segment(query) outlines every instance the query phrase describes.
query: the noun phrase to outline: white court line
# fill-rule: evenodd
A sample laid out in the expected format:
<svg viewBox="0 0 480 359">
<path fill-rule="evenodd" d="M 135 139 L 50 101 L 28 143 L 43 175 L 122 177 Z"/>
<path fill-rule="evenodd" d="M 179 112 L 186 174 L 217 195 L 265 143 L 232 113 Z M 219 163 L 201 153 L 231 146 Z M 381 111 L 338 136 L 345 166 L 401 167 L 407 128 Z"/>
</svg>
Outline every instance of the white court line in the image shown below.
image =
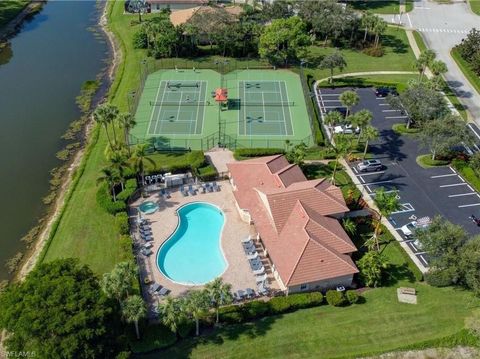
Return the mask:
<svg viewBox="0 0 480 359">
<path fill-rule="evenodd" d="M 359 174 L 356 176 L 367 176 L 372 175 L 385 173 L 385 171 L 380 171 L 376 172 L 366 173 Z"/>
<path fill-rule="evenodd" d="M 432 176 L 429 178 L 439 178 L 452 176 L 456 176 L 456 173 L 451 173 L 453 174 L 440 175 Z"/>
<path fill-rule="evenodd" d="M 443 185 L 439 186 L 440 188 L 449 187 L 457 186 L 466 185 L 466 183 L 455 183 L 457 184 L 453 184 Z"/>
<path fill-rule="evenodd" d="M 458 208 L 462 208 L 476 206 L 480 206 L 480 203 L 473 203 L 475 204 L 462 205 L 458 206 Z"/>
<path fill-rule="evenodd" d="M 477 196 L 479 195 L 474 192 L 469 192 L 471 193 L 466 193 L 451 195 L 447 196 L 451 198 L 452 197 L 457 197 L 464 196 L 473 195 L 477 195 Z"/>
<path fill-rule="evenodd" d="M 408 116 L 387 116 L 384 118 L 389 119 L 397 119 L 408 118 Z"/>
</svg>

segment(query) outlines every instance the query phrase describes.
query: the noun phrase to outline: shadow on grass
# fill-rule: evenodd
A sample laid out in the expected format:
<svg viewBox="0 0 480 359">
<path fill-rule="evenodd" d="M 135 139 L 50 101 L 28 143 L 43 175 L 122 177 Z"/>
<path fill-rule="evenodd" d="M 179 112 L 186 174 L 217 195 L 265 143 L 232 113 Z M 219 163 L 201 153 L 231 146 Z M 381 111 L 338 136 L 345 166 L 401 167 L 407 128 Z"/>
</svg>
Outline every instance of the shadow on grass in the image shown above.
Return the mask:
<svg viewBox="0 0 480 359">
<path fill-rule="evenodd" d="M 168 349 L 160 350 L 143 355 L 136 355 L 135 358 L 157 358 L 161 357 L 170 358 L 184 358 L 189 357 L 195 348 L 200 345 L 211 345 L 220 346 L 226 341 L 236 340 L 243 336 L 247 336 L 248 340 L 265 335 L 270 330 L 273 323 L 283 316 L 281 315 L 264 318 L 254 322 L 235 325 L 230 325 L 213 329 L 209 334 L 183 340 Z"/>
<path fill-rule="evenodd" d="M 392 49 L 393 53 L 400 54 L 407 53 L 409 48 L 408 44 L 403 41 L 397 37 L 396 37 L 392 35 L 382 35 L 381 40 L 381 42 L 382 46 L 386 47 L 390 47 Z M 402 31 L 404 30 L 400 30 L 398 31 Z"/>
</svg>

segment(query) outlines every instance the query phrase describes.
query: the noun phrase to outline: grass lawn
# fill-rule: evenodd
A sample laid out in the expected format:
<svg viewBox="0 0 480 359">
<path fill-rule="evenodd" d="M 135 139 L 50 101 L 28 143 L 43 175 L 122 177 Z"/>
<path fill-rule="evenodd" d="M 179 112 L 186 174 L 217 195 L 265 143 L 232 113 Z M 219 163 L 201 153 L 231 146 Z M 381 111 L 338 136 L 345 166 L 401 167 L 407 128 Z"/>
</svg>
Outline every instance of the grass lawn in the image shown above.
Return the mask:
<svg viewBox="0 0 480 359">
<path fill-rule="evenodd" d="M 64 214 L 47 250 L 44 260 L 51 260 L 64 257 L 75 257 L 80 258 L 81 262 L 89 265 L 96 273 L 100 274 L 110 270 L 122 257 L 122 251 L 118 238 L 118 231 L 115 225 L 114 217 L 107 213 L 97 205 L 96 198 L 97 185 L 96 180 L 99 176 L 100 170 L 106 163 L 104 151 L 107 145 L 107 140 L 102 128 L 98 141 L 94 143 L 89 157 L 84 159 L 86 167 L 65 209 Z M 110 27 L 116 34 L 125 55 L 124 61 L 119 67 L 116 78 L 110 93 L 110 101 L 119 107 L 121 111 L 127 111 L 127 103 L 126 98 L 128 91 L 134 88 L 139 80 L 138 64 L 143 57 L 142 51 L 135 51 L 132 46 L 130 22 L 133 17 L 123 15 L 123 2 L 111 2 L 108 4 L 110 11 Z M 165 164 L 183 162 L 185 155 L 156 154 L 153 160 L 160 164 Z"/>
<path fill-rule="evenodd" d="M 23 8 L 30 2 L 27 0 L 10 0 L 8 1 L 0 1 L 0 28 L 6 25 L 19 13 L 23 10 Z"/>
<path fill-rule="evenodd" d="M 469 4 L 471 9 L 475 14 L 480 15 L 480 0 L 469 0 Z"/>
<path fill-rule="evenodd" d="M 355 0 L 348 3 L 356 10 L 366 11 L 369 10 L 375 13 L 380 14 L 399 14 L 399 6 L 400 2 L 397 0 L 363 0 L 355 1 Z M 413 0 L 406 0 L 406 11 L 409 12 L 413 10 Z"/>
<path fill-rule="evenodd" d="M 426 51 L 428 48 L 426 45 L 420 32 L 416 31 L 413 31 L 413 34 L 418 47 L 420 48 L 418 49 L 422 52 Z"/>
<path fill-rule="evenodd" d="M 414 80 L 418 78 L 418 75 L 412 74 L 396 74 L 394 75 L 371 75 L 359 77 L 350 77 L 335 79 L 333 85 L 328 83 L 328 81 L 325 81 L 319 84 L 320 87 L 344 87 L 355 86 L 359 87 L 392 86 L 396 86 L 398 91 L 402 91 L 407 88 L 407 85 L 410 80 Z"/>
<path fill-rule="evenodd" d="M 386 32 L 382 37 L 381 43 L 386 53 L 381 57 L 375 57 L 369 56 L 360 51 L 352 49 L 345 48 L 339 49 L 345 58 L 347 65 L 343 72 L 344 73 L 374 71 L 414 71 L 414 67 L 415 57 L 410 47 L 404 30 L 396 27 L 388 27 Z M 312 57 L 323 56 L 334 52 L 336 49 L 330 47 L 312 46 L 309 49 Z M 305 72 L 317 79 L 329 77 L 331 71 L 327 69 L 311 69 L 307 68 Z M 334 75 L 343 73 L 335 69 Z"/>
<path fill-rule="evenodd" d="M 456 50 L 455 48 L 451 50 L 451 54 L 453 58 L 465 76 L 475 89 L 479 94 L 480 92 L 480 76 L 479 76 L 475 73 L 473 71 L 470 66 L 461 56 L 457 49 Z"/>
<path fill-rule="evenodd" d="M 471 312 L 476 302 L 468 292 L 449 288 L 435 288 L 420 283 L 398 282 L 395 286 L 370 290 L 364 293 L 366 303 L 343 308 L 323 306 L 280 316 L 266 318 L 255 323 L 225 327 L 197 340 L 191 338 L 160 354 L 168 358 L 218 358 L 222 357 L 245 358 L 305 357 L 334 358 L 354 357 L 362 355 L 389 351 L 423 342 L 450 336 L 463 328 L 464 320 Z M 401 285 L 414 286 L 418 292 L 418 305 L 398 304 L 396 297 L 396 287 Z M 158 354 L 145 358 L 158 358 Z M 398 259 L 402 254 L 394 254 Z"/>
</svg>

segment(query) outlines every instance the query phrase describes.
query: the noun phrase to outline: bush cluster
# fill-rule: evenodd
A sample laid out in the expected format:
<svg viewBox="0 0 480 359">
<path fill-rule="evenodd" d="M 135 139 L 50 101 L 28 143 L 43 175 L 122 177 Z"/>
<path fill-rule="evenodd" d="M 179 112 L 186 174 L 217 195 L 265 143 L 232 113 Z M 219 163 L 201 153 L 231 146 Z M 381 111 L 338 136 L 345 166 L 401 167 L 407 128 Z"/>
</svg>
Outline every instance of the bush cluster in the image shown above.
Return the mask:
<svg viewBox="0 0 480 359">
<path fill-rule="evenodd" d="M 206 165 L 208 166 L 198 168 L 197 172 L 197 176 L 203 181 L 209 181 L 214 180 L 216 179 L 218 174 L 215 168 L 211 165 Z"/>
<path fill-rule="evenodd" d="M 118 212 L 115 216 L 115 223 L 120 234 L 125 235 L 129 233 L 129 220 L 128 215 L 126 211 Z"/>
<path fill-rule="evenodd" d="M 234 157 L 237 159 L 241 159 L 243 157 L 257 157 L 273 155 L 280 154 L 285 154 L 285 150 L 284 149 L 276 148 L 243 148 L 239 149 L 236 149 L 234 153 Z"/>
<path fill-rule="evenodd" d="M 109 213 L 113 215 L 119 212 L 126 211 L 126 205 L 125 201 L 118 200 L 114 202 L 111 195 L 107 185 L 103 183 L 98 189 L 96 195 L 96 200 L 100 207 L 101 207 Z"/>
<path fill-rule="evenodd" d="M 345 296 L 344 292 L 340 292 L 336 290 L 328 290 L 326 294 L 326 299 L 328 304 L 334 306 L 338 307 L 343 306 L 347 304 L 347 300 Z"/>
</svg>

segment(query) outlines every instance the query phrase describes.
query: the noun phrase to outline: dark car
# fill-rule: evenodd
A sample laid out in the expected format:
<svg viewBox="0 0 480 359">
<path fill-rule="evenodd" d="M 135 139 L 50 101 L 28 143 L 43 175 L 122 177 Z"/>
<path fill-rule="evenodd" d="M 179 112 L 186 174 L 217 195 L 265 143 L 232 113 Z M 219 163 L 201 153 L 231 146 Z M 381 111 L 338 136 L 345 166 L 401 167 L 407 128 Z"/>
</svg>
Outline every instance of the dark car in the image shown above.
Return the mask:
<svg viewBox="0 0 480 359">
<path fill-rule="evenodd" d="M 377 89 L 376 87 L 375 93 L 377 97 L 386 97 L 390 94 L 393 96 L 397 96 L 398 94 L 396 88 L 392 87 L 378 87 Z"/>
</svg>

